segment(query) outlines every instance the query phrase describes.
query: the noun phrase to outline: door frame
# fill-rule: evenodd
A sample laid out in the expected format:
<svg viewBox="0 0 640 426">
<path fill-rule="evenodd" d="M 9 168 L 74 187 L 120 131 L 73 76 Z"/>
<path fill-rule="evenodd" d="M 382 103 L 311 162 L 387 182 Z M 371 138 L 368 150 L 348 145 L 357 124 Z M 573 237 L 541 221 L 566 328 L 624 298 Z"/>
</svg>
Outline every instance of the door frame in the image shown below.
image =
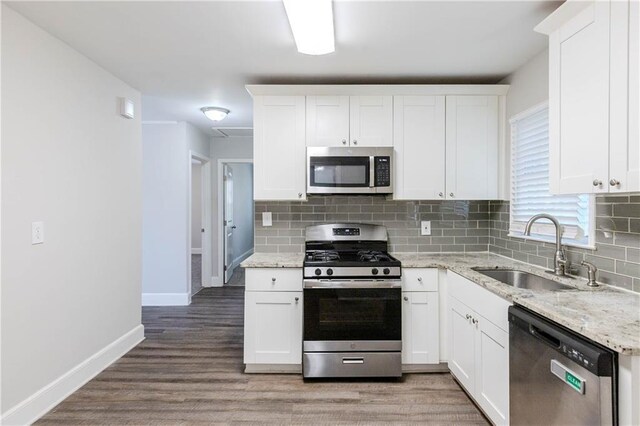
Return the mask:
<svg viewBox="0 0 640 426">
<path fill-rule="evenodd" d="M 212 253 L 211 255 L 212 241 L 210 227 L 212 223 L 211 192 L 211 159 L 189 149 L 187 161 L 188 167 L 188 181 L 187 186 L 188 190 L 187 240 L 187 291 L 189 295 L 189 305 L 191 302 L 192 295 L 191 291 L 192 285 L 191 279 L 192 270 L 191 266 L 192 252 L 192 236 L 191 238 L 192 226 L 192 158 L 201 162 L 201 218 L 202 226 L 205 230 L 202 236 L 202 252 L 201 256 L 202 260 L 201 269 L 202 287 L 211 287 Z"/>
<path fill-rule="evenodd" d="M 224 271 L 224 211 L 224 190 L 223 167 L 225 163 L 248 163 L 253 164 L 253 159 L 238 159 L 231 158 L 227 159 L 217 159 L 217 201 L 218 209 L 217 222 L 216 226 L 218 230 L 218 277 L 219 285 L 222 286 L 225 284 Z M 254 248 L 255 246 L 255 240 L 254 242 Z"/>
</svg>

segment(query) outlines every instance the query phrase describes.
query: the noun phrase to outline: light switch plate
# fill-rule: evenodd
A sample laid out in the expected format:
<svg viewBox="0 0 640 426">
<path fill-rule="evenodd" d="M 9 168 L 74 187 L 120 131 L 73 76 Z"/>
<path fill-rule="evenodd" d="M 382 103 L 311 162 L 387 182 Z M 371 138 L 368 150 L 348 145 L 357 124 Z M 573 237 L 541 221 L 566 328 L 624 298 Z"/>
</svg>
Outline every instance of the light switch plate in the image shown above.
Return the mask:
<svg viewBox="0 0 640 426">
<path fill-rule="evenodd" d="M 262 226 L 265 227 L 271 227 L 272 225 L 272 213 L 270 212 L 263 212 L 262 215 Z"/>
<path fill-rule="evenodd" d="M 43 222 L 32 222 L 32 245 L 40 244 L 44 243 L 44 229 Z"/>
<path fill-rule="evenodd" d="M 429 221 L 421 221 L 421 235 L 425 236 L 431 235 L 431 222 Z"/>
</svg>

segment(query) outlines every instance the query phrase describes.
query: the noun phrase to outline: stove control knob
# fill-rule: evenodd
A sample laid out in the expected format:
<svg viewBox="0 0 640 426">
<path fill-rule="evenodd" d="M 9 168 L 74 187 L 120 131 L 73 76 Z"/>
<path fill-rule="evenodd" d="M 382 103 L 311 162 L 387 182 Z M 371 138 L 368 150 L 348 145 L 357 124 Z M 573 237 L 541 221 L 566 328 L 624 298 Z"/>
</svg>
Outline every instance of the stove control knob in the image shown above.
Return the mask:
<svg viewBox="0 0 640 426">
<path fill-rule="evenodd" d="M 333 271 L 330 267 L 328 270 L 327 268 L 326 274 L 330 276 L 333 275 Z"/>
<path fill-rule="evenodd" d="M 390 269 L 388 268 L 384 268 L 383 271 L 384 274 L 387 275 L 390 273 Z"/>
<path fill-rule="evenodd" d="M 371 272 L 373 275 L 377 275 L 379 271 L 378 270 L 377 268 L 373 268 L 371 271 Z"/>
<path fill-rule="evenodd" d="M 321 275 L 322 272 L 321 269 L 317 268 L 317 270 L 316 268 L 314 272 L 315 274 L 316 275 Z"/>
</svg>

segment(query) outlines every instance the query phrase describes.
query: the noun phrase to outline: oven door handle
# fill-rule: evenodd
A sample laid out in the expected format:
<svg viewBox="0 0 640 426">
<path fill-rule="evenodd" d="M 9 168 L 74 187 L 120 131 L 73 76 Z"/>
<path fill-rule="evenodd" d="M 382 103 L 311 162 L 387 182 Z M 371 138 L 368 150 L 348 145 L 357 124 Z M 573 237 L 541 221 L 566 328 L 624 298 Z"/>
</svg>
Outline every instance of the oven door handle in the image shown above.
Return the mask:
<svg viewBox="0 0 640 426">
<path fill-rule="evenodd" d="M 402 284 L 400 280 L 369 281 L 352 281 L 330 280 L 304 280 L 303 285 L 304 289 L 378 289 L 401 288 Z"/>
<path fill-rule="evenodd" d="M 374 189 L 375 185 L 375 156 L 370 156 L 369 159 L 369 172 L 370 170 L 369 177 L 369 187 Z"/>
</svg>

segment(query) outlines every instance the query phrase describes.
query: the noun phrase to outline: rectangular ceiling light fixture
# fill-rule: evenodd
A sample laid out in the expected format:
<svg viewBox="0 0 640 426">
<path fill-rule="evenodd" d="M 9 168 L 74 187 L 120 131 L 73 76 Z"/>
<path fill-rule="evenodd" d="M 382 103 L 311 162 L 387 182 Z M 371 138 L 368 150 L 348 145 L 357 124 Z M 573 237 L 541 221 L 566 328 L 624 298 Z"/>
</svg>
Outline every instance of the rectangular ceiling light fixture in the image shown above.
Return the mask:
<svg viewBox="0 0 640 426">
<path fill-rule="evenodd" d="M 300 53 L 312 55 L 321 55 L 331 53 L 335 51 L 334 31 L 332 6 L 332 0 L 283 0 L 284 5 L 297 47 L 297 49 Z"/>
</svg>

